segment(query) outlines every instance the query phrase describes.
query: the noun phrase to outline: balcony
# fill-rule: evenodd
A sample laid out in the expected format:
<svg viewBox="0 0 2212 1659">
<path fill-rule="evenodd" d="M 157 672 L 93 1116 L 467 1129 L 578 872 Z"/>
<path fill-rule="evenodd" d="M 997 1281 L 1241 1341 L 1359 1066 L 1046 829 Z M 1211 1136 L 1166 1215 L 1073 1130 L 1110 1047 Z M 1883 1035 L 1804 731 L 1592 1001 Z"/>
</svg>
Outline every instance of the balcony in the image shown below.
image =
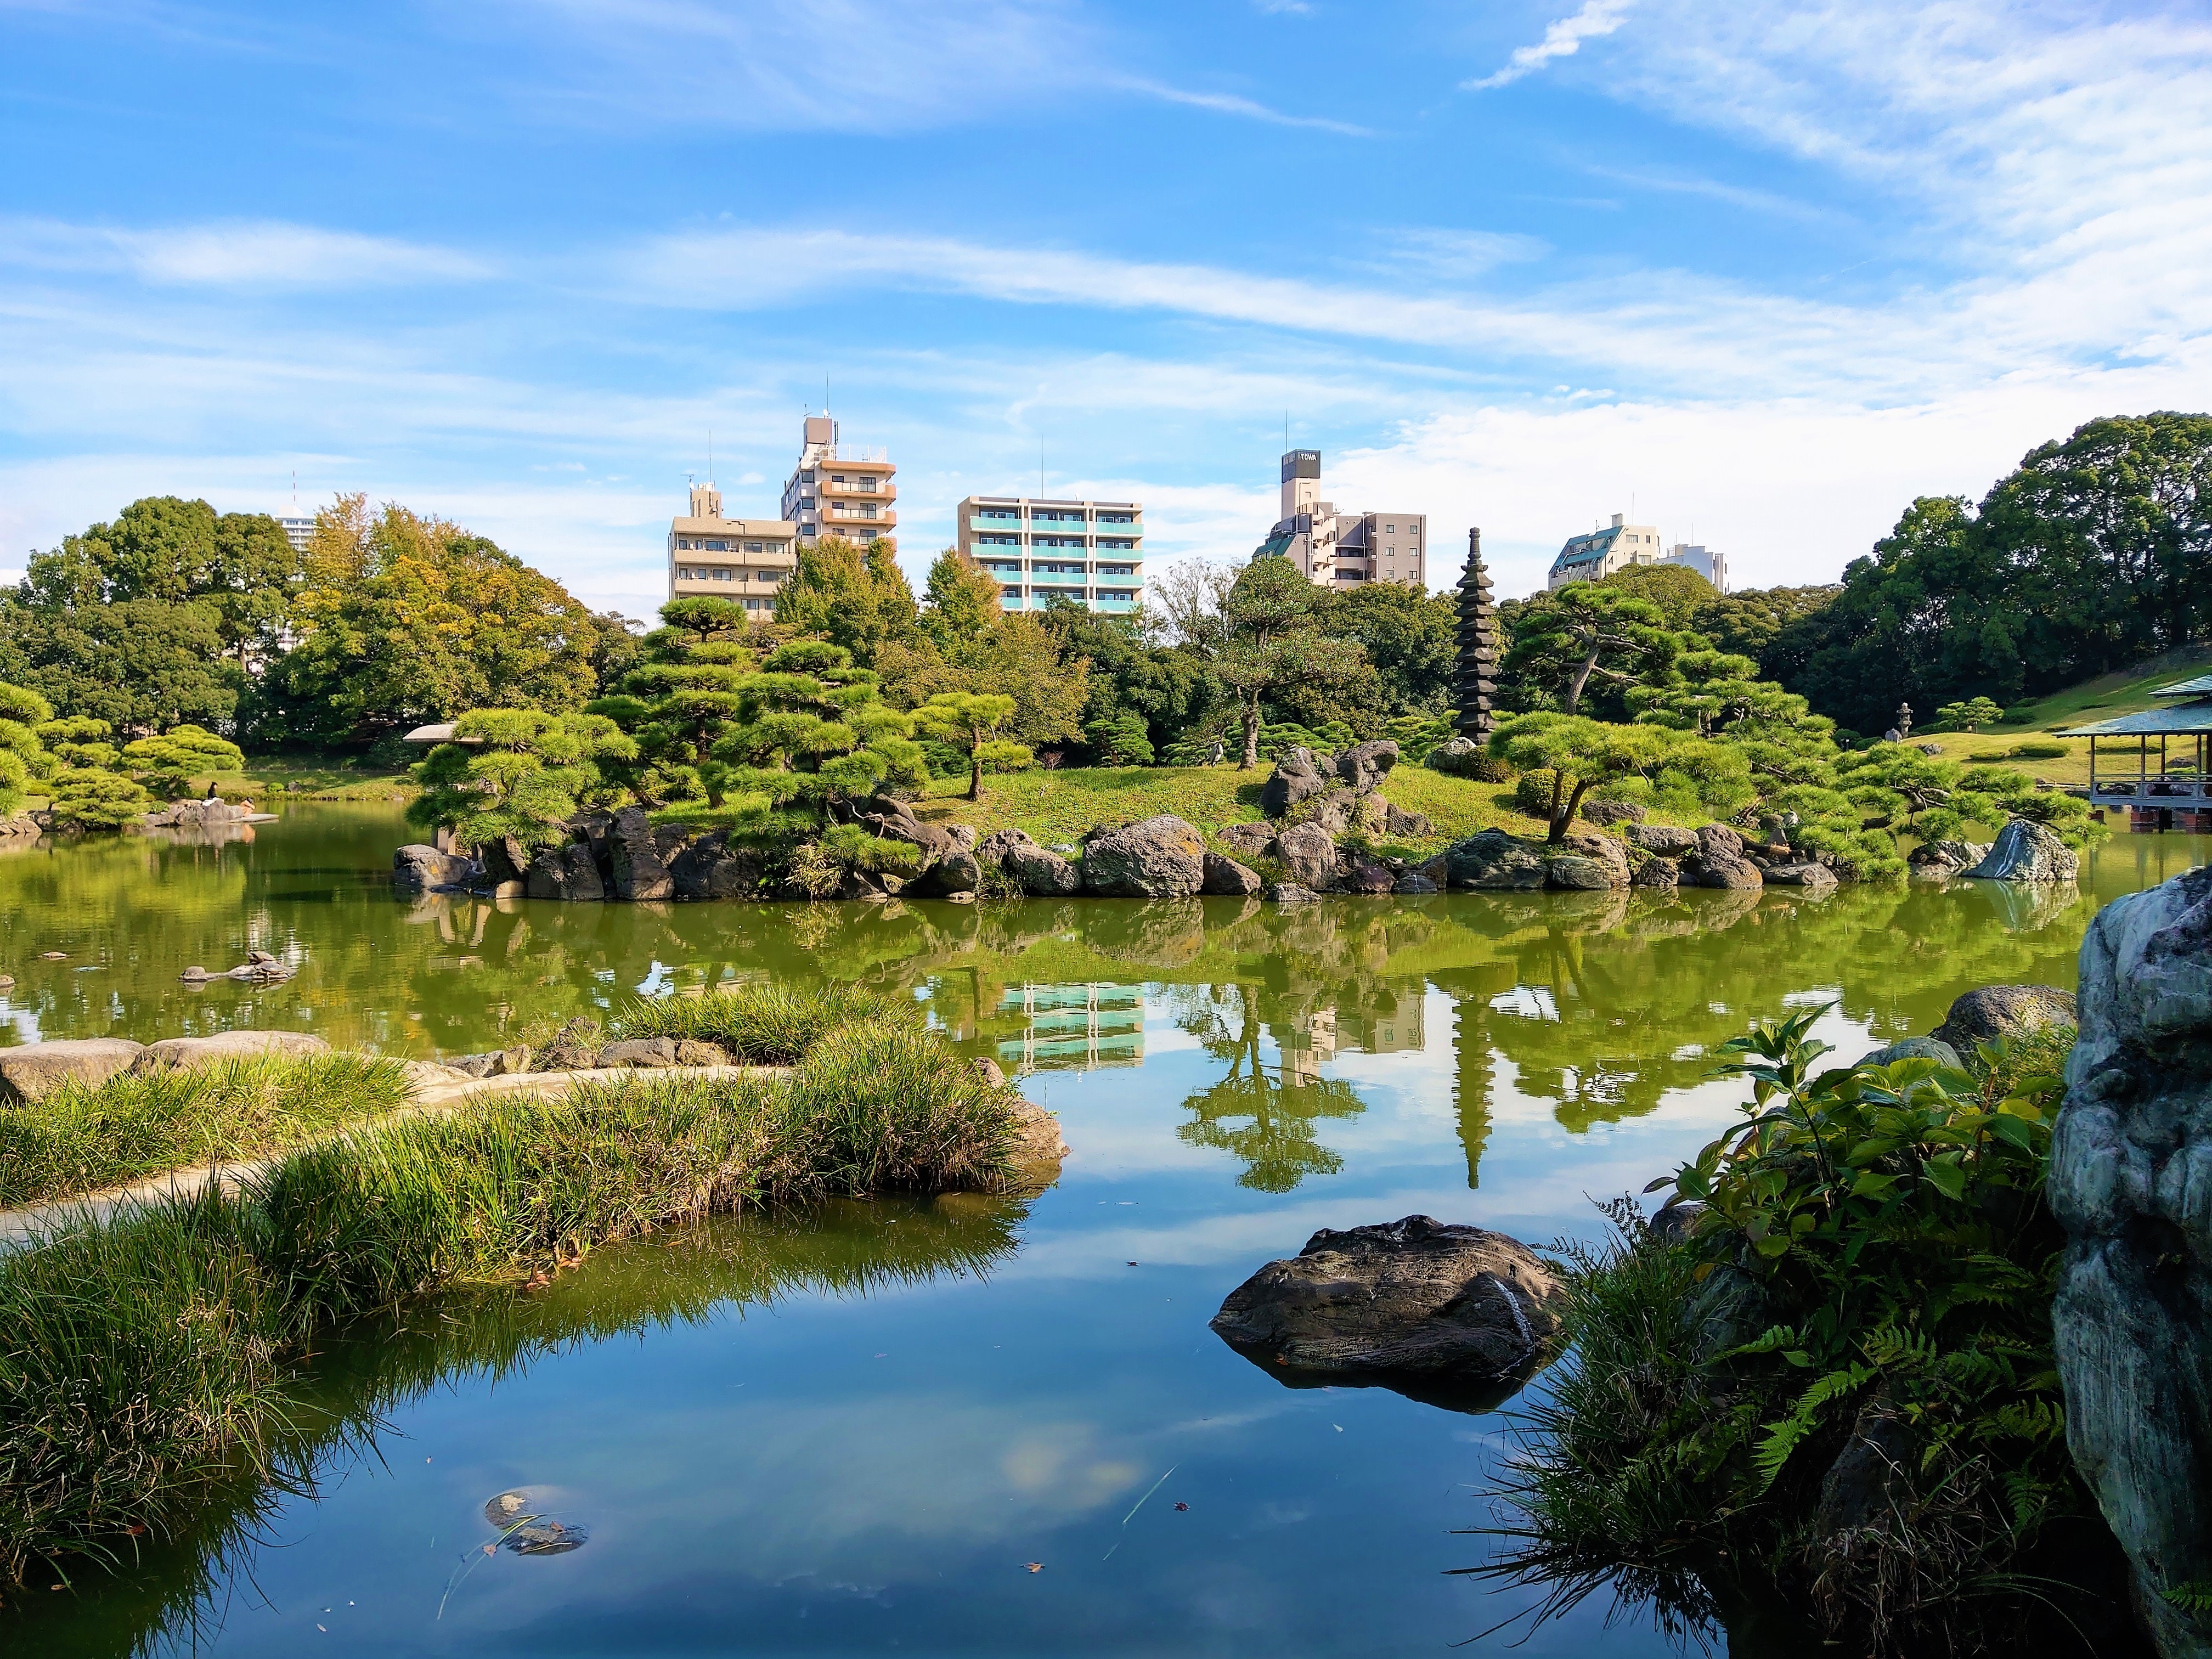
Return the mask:
<svg viewBox="0 0 2212 1659">
<path fill-rule="evenodd" d="M 832 482 L 825 473 L 815 486 L 817 492 L 825 497 L 884 501 L 896 499 L 896 487 L 889 477 L 878 478 L 865 476 L 849 478 L 844 483 Z"/>
</svg>

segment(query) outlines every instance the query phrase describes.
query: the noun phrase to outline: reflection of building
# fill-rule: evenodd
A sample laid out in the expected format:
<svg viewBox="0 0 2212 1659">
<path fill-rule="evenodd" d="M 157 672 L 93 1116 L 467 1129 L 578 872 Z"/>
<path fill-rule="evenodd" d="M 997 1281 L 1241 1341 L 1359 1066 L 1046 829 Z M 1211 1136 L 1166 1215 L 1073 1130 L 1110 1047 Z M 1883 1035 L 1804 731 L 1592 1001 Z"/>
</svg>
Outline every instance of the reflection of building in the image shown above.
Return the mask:
<svg viewBox="0 0 2212 1659">
<path fill-rule="evenodd" d="M 1338 1009 L 1339 1047 L 1373 1054 L 1417 1051 L 1425 1048 L 1425 981 L 1405 988 L 1376 987 L 1363 1001 L 1358 1012 Z"/>
<path fill-rule="evenodd" d="M 1025 985 L 1004 991 L 997 1012 L 1001 1017 L 1018 1016 L 1023 1028 L 1019 1036 L 1000 1040 L 996 1046 L 999 1062 L 1010 1070 L 1076 1069 L 1140 1065 L 1143 1054 L 1143 1012 L 1141 987 L 1083 983 L 1079 985 Z"/>
<path fill-rule="evenodd" d="M 1333 1060 L 1337 1051 L 1337 1016 L 1335 1008 L 1324 1006 L 1295 1017 L 1274 1031 L 1279 1050 L 1282 1082 L 1287 1085 L 1316 1083 L 1319 1079 L 1320 1068 Z"/>
<path fill-rule="evenodd" d="M 1006 611 L 1042 610 L 1055 597 L 1107 613 L 1133 610 L 1141 594 L 1143 514 L 1140 503 L 971 496 L 959 502 L 957 519 L 957 546 L 1001 582 L 1001 605 Z"/>
</svg>

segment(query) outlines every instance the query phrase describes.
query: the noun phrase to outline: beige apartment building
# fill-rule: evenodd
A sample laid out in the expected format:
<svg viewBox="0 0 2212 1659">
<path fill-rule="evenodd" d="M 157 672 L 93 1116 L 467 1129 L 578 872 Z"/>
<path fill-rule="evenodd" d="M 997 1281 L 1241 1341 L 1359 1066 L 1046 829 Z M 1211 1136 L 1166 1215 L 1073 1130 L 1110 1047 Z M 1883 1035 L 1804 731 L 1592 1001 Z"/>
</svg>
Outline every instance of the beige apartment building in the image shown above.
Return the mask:
<svg viewBox="0 0 2212 1659">
<path fill-rule="evenodd" d="M 732 520 L 723 517 L 721 495 L 712 484 L 695 484 L 690 493 L 690 514 L 672 519 L 668 539 L 670 598 L 674 599 L 701 596 L 727 598 L 741 602 L 748 611 L 772 613 L 776 591 L 795 567 L 796 526 L 787 520 Z"/>
<path fill-rule="evenodd" d="M 1141 598 L 1144 526 L 1140 503 L 1010 497 L 969 496 L 957 508 L 957 546 L 1001 583 L 1001 607 L 1007 611 L 1042 610 L 1055 596 L 1103 613 L 1127 613 Z"/>
<path fill-rule="evenodd" d="M 1727 592 L 1728 574 L 1724 555 L 1702 544 L 1677 544 L 1663 551 L 1661 533 L 1656 526 L 1626 524 L 1623 514 L 1614 514 L 1608 526 L 1568 539 L 1549 569 L 1547 589 L 1553 592 L 1572 581 L 1596 581 L 1617 571 L 1632 567 L 1674 564 L 1693 569 L 1722 592 Z"/>
<path fill-rule="evenodd" d="M 1337 513 L 1334 503 L 1319 500 L 1322 453 L 1314 450 L 1293 450 L 1283 455 L 1281 464 L 1281 516 L 1253 556 L 1285 558 L 1317 584 L 1339 587 L 1368 581 L 1390 581 L 1425 587 L 1426 515 L 1401 512 Z"/>
<path fill-rule="evenodd" d="M 795 526 L 798 540 L 809 543 L 834 534 L 864 546 L 879 538 L 896 548 L 896 470 L 885 450 L 848 446 L 840 442 L 837 423 L 826 415 L 804 417 L 801 457 L 782 489 L 782 518 Z"/>
</svg>

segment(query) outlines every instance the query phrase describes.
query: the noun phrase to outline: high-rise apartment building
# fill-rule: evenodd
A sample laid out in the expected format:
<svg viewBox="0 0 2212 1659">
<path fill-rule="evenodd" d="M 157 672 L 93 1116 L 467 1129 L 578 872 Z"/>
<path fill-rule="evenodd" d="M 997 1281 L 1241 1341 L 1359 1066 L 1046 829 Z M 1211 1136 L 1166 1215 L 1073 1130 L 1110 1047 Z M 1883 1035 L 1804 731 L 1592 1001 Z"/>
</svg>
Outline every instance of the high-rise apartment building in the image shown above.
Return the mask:
<svg viewBox="0 0 2212 1659">
<path fill-rule="evenodd" d="M 276 521 L 283 532 L 291 548 L 295 551 L 305 551 L 312 538 L 315 524 L 313 517 L 279 516 Z"/>
<path fill-rule="evenodd" d="M 1621 569 L 1635 566 L 1678 564 L 1698 572 L 1719 590 L 1726 592 L 1725 556 L 1702 545 L 1676 544 L 1671 550 L 1662 551 L 1661 534 L 1655 526 L 1625 524 L 1623 515 L 1615 514 L 1607 526 L 1568 538 L 1547 574 L 1547 589 L 1553 592 L 1571 582 L 1596 580 Z"/>
<path fill-rule="evenodd" d="M 1426 521 L 1424 514 L 1389 511 L 1339 514 L 1332 502 L 1320 501 L 1321 453 L 1314 449 L 1286 452 L 1281 461 L 1281 516 L 1253 556 L 1285 558 L 1317 584 L 1340 586 L 1369 581 L 1394 581 L 1425 587 Z"/>
<path fill-rule="evenodd" d="M 1140 503 L 970 495 L 957 507 L 957 545 L 1000 581 L 1001 604 L 1008 611 L 1042 609 L 1055 596 L 1104 613 L 1127 612 L 1141 598 L 1143 521 Z"/>
<path fill-rule="evenodd" d="M 694 484 L 690 492 L 690 514 L 672 519 L 668 538 L 670 599 L 707 596 L 735 599 L 753 612 L 773 612 L 776 592 L 795 567 L 797 526 L 787 520 L 753 520 L 724 519 L 720 493 L 711 484 Z"/>
<path fill-rule="evenodd" d="M 795 526 L 801 543 L 835 534 L 863 545 L 880 538 L 896 548 L 895 467 L 884 449 L 866 449 L 840 443 L 837 423 L 827 414 L 804 419 L 801 457 L 782 490 L 781 515 Z"/>
</svg>

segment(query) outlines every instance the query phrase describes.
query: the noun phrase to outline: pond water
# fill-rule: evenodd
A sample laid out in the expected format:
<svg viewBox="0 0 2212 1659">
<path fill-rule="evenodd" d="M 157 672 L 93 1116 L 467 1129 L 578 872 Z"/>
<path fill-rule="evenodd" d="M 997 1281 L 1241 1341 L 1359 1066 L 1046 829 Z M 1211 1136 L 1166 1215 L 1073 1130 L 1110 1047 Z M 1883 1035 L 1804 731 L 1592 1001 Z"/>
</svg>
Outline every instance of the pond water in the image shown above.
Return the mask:
<svg viewBox="0 0 2212 1659">
<path fill-rule="evenodd" d="M 1738 1090 L 1705 1080 L 1710 1050 L 1755 1018 L 1832 1002 L 1821 1030 L 1846 1054 L 1933 1026 L 1960 991 L 1995 981 L 2072 985 L 2081 932 L 2100 902 L 2183 872 L 2212 848 L 2184 836 L 2120 836 L 2093 854 L 2078 891 L 1843 890 L 1830 896 L 1531 895 L 1334 901 L 1290 911 L 1237 901 L 884 906 L 580 906 L 391 896 L 396 808 L 307 805 L 224 845 L 131 838 L 0 854 L 0 1041 L 282 1025 L 415 1056 L 475 1051 L 646 994 L 751 976 L 864 981 L 912 994 L 969 1053 L 993 1055 L 1060 1118 L 1074 1152 L 1059 1183 L 1034 1200 L 884 1201 L 709 1226 L 604 1251 L 546 1294 L 450 1299 L 322 1355 L 293 1430 L 318 1495 L 242 1491 L 213 1509 L 204 1533 L 0 1618 L 0 1650 L 30 1654 L 976 1654 L 1367 1655 L 1444 1651 L 1535 1601 L 1454 1571 L 1486 1561 L 1510 1413 L 1457 1414 L 1376 1389 L 1289 1389 L 1223 1346 L 1205 1323 L 1231 1287 L 1315 1231 L 1425 1212 L 1543 1242 L 1601 1231 L 1592 1201 L 1643 1187 L 1730 1120 Z M 1511 1627 L 1472 1645 L 1612 1658 L 1675 1650 L 1640 1617 L 1609 1620 L 1601 1596 L 1555 1623 Z M 486 1500 L 518 1487 L 590 1536 L 566 1554 L 489 1553 Z M 180 985 L 183 967 L 228 968 L 253 947 L 298 967 L 283 986 Z M 1794 1650 L 1737 1631 L 1738 1655 Z"/>
</svg>

